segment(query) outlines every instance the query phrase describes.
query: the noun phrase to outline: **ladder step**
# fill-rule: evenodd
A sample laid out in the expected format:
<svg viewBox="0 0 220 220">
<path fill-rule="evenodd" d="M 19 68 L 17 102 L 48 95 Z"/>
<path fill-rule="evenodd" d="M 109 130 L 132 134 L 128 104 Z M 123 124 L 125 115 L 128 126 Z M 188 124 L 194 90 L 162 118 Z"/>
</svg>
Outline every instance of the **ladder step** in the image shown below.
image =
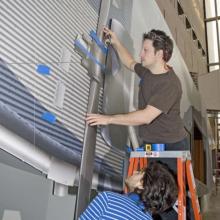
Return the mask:
<svg viewBox="0 0 220 220">
<path fill-rule="evenodd" d="M 214 171 L 214 175 L 217 177 L 220 176 L 220 171 Z"/>
<path fill-rule="evenodd" d="M 220 183 L 220 177 L 216 177 L 215 179 L 216 183 Z"/>
<path fill-rule="evenodd" d="M 220 172 L 220 168 L 215 168 L 214 171 L 218 172 L 219 170 Z"/>
</svg>

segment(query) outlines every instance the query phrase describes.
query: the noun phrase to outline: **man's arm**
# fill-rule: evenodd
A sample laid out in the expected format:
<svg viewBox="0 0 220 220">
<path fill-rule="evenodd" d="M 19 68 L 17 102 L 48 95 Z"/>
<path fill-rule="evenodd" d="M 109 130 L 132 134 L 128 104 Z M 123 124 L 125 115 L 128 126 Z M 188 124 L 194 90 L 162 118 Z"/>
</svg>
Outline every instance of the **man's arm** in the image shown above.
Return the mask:
<svg viewBox="0 0 220 220">
<path fill-rule="evenodd" d="M 134 59 L 129 52 L 122 44 L 114 32 L 105 27 L 103 30 L 104 34 L 105 32 L 106 37 L 110 37 L 112 46 L 115 48 L 118 53 L 119 57 L 121 61 L 126 67 L 132 71 L 134 71 L 134 67 L 137 62 Z"/>
<path fill-rule="evenodd" d="M 86 120 L 87 122 L 90 126 L 101 125 L 115 124 L 117 125 L 136 126 L 144 124 L 149 124 L 162 113 L 162 111 L 152 106 L 148 105 L 145 109 L 141 110 L 139 110 L 125 114 L 110 115 L 94 114 L 87 114 Z"/>
</svg>

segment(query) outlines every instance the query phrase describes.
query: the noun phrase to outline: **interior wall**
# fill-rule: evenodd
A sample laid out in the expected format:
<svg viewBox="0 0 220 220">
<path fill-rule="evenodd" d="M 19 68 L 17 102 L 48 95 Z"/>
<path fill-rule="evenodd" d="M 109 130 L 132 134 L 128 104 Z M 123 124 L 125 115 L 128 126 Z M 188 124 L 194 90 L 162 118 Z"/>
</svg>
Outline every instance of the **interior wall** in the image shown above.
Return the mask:
<svg viewBox="0 0 220 220">
<path fill-rule="evenodd" d="M 75 195 L 70 195 L 62 197 L 59 197 L 52 194 L 53 188 L 53 182 L 45 178 L 45 176 L 33 174 L 29 171 L 25 171 L 0 163 L 0 172 L 1 176 L 0 181 L 0 193 L 1 197 L 0 204 L 0 220 L 6 212 L 15 212 L 20 216 L 20 220 L 58 220 L 62 219 L 69 220 L 73 220 L 74 213 L 75 199 Z"/>
<path fill-rule="evenodd" d="M 199 76 L 198 79 L 199 90 L 202 97 L 202 99 L 206 106 L 206 108 L 213 110 L 220 110 L 220 85 L 220 70 L 217 70 L 210 73 L 202 75 Z"/>
<path fill-rule="evenodd" d="M 196 125 L 196 123 L 194 123 L 194 136 L 192 148 L 192 155 L 193 169 L 195 178 L 196 178 L 204 183 L 206 183 L 206 165 L 205 156 L 204 145 L 202 135 L 200 131 Z"/>
<path fill-rule="evenodd" d="M 189 71 L 194 73 L 201 74 L 207 72 L 207 55 L 202 54 L 204 53 L 206 49 L 205 36 L 203 16 L 203 12 L 202 3 L 197 0 L 193 1 L 175 0 L 166 1 L 160 0 L 156 0 L 157 3 L 170 30 L 183 57 Z M 178 5 L 180 5 L 184 13 L 180 15 L 178 13 Z M 186 19 L 190 23 L 191 27 L 190 29 L 186 24 Z M 195 34 L 197 39 L 193 39 L 193 31 Z M 198 41 L 201 45 L 199 47 Z"/>
</svg>

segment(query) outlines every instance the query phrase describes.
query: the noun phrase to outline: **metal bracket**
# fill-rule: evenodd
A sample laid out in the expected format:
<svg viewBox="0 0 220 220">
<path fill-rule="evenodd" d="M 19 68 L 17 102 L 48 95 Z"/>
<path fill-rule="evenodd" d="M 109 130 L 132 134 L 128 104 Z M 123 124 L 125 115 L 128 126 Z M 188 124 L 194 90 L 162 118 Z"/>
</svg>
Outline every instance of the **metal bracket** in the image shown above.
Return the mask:
<svg viewBox="0 0 220 220">
<path fill-rule="evenodd" d="M 90 39 L 88 38 L 86 34 L 82 34 L 81 36 L 79 35 L 78 34 L 74 42 L 75 50 L 82 58 L 82 66 L 88 70 L 89 66 L 89 61 L 91 61 L 95 64 L 100 66 L 103 71 L 105 70 L 105 65 L 104 65 L 95 57 L 91 51 L 91 47 L 92 43 Z M 107 48 L 103 42 L 101 41 L 100 40 L 94 31 L 90 31 L 90 36 L 105 55 L 107 54 Z"/>
</svg>

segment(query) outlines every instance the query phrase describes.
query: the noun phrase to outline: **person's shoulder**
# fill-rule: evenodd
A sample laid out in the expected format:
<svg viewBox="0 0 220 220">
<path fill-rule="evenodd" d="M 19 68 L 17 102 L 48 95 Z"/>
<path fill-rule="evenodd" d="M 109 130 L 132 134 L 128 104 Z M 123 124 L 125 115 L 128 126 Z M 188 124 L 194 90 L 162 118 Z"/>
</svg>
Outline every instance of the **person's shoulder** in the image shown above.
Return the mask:
<svg viewBox="0 0 220 220">
<path fill-rule="evenodd" d="M 137 62 L 134 66 L 134 70 L 137 71 L 142 71 L 146 72 L 151 71 L 149 69 L 145 67 L 140 63 Z"/>
<path fill-rule="evenodd" d="M 170 76 L 171 76 L 176 79 L 180 80 L 173 68 L 171 67 L 169 70 Z"/>
<path fill-rule="evenodd" d="M 177 75 L 173 69 L 172 67 L 167 73 L 165 79 L 165 80 L 170 81 L 170 84 L 173 84 L 180 83 L 180 79 Z"/>
<path fill-rule="evenodd" d="M 109 200 L 113 201 L 117 200 L 124 201 L 128 201 L 126 200 L 130 201 L 129 197 L 125 194 L 118 193 L 109 191 L 107 191 L 99 193 L 100 196 L 105 197 L 106 200 L 111 201 Z"/>
<path fill-rule="evenodd" d="M 121 197 L 122 195 L 118 193 L 109 191 L 103 191 L 105 192 L 101 192 L 98 194 L 100 197 L 104 197 L 110 199 L 114 197 Z"/>
<path fill-rule="evenodd" d="M 98 194 L 99 200 L 106 201 L 108 203 L 114 204 L 115 202 L 119 202 L 124 204 L 125 203 L 130 203 L 130 199 L 126 195 L 119 193 L 109 191 L 106 191 L 102 192 Z"/>
<path fill-rule="evenodd" d="M 136 63 L 134 67 L 135 74 L 136 72 L 139 76 L 140 77 L 142 78 L 144 75 L 150 73 L 150 70 L 143 66 L 142 65 L 141 63 Z"/>
</svg>

